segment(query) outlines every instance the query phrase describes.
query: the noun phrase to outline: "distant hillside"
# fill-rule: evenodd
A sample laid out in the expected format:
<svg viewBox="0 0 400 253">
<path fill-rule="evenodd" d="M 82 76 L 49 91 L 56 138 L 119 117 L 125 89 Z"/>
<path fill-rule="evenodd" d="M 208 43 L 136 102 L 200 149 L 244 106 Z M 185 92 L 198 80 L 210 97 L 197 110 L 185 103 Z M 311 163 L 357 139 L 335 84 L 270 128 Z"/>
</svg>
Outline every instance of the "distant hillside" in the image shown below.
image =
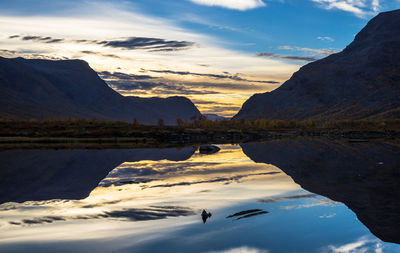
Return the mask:
<svg viewBox="0 0 400 253">
<path fill-rule="evenodd" d="M 55 118 L 59 119 L 68 118 L 83 118 L 105 120 L 133 121 L 135 118 L 145 124 L 156 124 L 158 119 L 162 118 L 166 124 L 176 124 L 176 118 L 181 118 L 185 120 L 190 120 L 200 116 L 200 112 L 190 100 L 184 97 L 154 98 L 124 97 L 109 87 L 86 62 L 79 60 L 52 61 L 48 60 L 31 60 L 20 58 L 10 59 L 0 57 L 0 117 L 6 118 L 33 119 Z"/>
<path fill-rule="evenodd" d="M 221 120 L 225 120 L 228 119 L 224 117 L 216 114 L 203 114 L 203 116 L 205 116 L 208 120 L 215 121 Z"/>
<path fill-rule="evenodd" d="M 271 92 L 254 95 L 244 103 L 242 109 L 234 118 L 239 119 L 255 119 L 259 118 L 288 120 L 293 119 L 301 120 L 308 119 L 318 120 L 369 119 L 400 119 L 400 10 L 380 14 L 371 20 L 363 30 L 356 36 L 354 41 L 341 52 L 327 57 L 304 66 L 279 88 Z"/>
</svg>

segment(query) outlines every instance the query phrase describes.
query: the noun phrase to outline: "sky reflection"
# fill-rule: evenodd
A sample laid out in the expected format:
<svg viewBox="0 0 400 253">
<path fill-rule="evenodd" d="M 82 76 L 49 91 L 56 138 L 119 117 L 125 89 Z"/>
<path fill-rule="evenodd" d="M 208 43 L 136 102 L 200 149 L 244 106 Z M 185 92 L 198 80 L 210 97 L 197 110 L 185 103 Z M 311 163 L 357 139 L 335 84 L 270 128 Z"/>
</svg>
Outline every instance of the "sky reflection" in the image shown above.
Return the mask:
<svg viewBox="0 0 400 253">
<path fill-rule="evenodd" d="M 242 151 L 241 146 L 229 145 L 221 145 L 221 151 L 212 155 L 204 155 L 196 151 L 190 158 L 169 160 L 163 159 L 157 161 L 135 159 L 121 164 L 112 170 L 108 174 L 86 198 L 78 200 L 57 199 L 41 201 L 9 202 L 0 205 L 0 252 L 6 252 L 189 252 L 282 252 L 283 248 L 288 252 L 395 252 L 400 249 L 397 245 L 385 243 L 372 235 L 351 210 L 344 205 L 316 194 L 305 191 L 280 169 L 272 165 L 252 162 Z M 212 214 L 204 225 L 200 215 L 203 209 Z M 162 150 L 148 150 L 156 153 Z"/>
</svg>

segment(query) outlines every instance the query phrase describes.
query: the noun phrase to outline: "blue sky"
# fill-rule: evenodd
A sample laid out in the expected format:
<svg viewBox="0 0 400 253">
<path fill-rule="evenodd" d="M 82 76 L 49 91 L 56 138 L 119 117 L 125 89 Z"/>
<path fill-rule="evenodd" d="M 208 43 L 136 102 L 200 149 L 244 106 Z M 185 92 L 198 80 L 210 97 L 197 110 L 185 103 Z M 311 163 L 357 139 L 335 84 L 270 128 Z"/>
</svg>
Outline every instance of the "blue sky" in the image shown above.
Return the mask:
<svg viewBox="0 0 400 253">
<path fill-rule="evenodd" d="M 254 93 L 268 91 L 277 87 L 287 79 L 302 65 L 341 50 L 352 41 L 354 37 L 371 18 L 380 12 L 400 8 L 400 0 L 176 0 L 172 1 L 148 0 L 15 0 L 0 2 L 0 54 L 7 57 L 78 58 L 85 60 L 98 72 L 109 72 L 107 76 L 103 76 L 113 88 L 125 95 L 155 96 L 183 95 L 192 99 L 203 112 L 233 115 L 244 101 Z M 162 44 L 163 50 L 150 50 L 146 47 L 125 47 L 107 46 L 99 41 L 114 41 L 128 40 L 136 37 L 141 38 L 141 43 L 154 43 L 151 39 L 160 39 L 155 43 Z M 133 75 L 129 83 L 120 84 L 113 72 L 118 72 Z M 143 81 L 140 86 L 136 76 L 145 74 L 152 77 L 147 86 Z M 49 37 L 57 40 L 52 43 L 39 39 Z M 79 43 L 80 39 L 92 42 Z"/>
</svg>

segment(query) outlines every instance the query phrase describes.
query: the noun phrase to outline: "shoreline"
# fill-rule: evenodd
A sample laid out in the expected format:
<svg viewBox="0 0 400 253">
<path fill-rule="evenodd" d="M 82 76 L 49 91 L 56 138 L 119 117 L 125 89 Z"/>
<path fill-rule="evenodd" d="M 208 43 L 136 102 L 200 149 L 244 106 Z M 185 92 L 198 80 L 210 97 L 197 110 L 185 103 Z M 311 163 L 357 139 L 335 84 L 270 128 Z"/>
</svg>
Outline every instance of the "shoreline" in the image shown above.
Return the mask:
<svg viewBox="0 0 400 253">
<path fill-rule="evenodd" d="M 368 135 L 361 133 L 349 135 L 339 134 L 320 134 L 322 135 L 308 134 L 285 133 L 276 133 L 266 136 L 245 136 L 248 138 L 238 138 L 234 139 L 219 135 L 218 138 L 205 138 L 208 136 L 201 136 L 204 138 L 194 138 L 200 136 L 189 136 L 185 135 L 178 139 L 172 140 L 166 140 L 162 141 L 151 138 L 107 137 L 87 137 L 83 138 L 73 137 L 0 137 L 0 151 L 14 149 L 124 149 L 147 148 L 167 148 L 176 147 L 195 146 L 211 144 L 235 144 L 255 142 L 266 142 L 274 140 L 295 139 L 306 139 L 338 141 L 344 141 L 349 143 L 386 142 L 400 142 L 400 136 L 395 137 L 380 135 Z"/>
</svg>

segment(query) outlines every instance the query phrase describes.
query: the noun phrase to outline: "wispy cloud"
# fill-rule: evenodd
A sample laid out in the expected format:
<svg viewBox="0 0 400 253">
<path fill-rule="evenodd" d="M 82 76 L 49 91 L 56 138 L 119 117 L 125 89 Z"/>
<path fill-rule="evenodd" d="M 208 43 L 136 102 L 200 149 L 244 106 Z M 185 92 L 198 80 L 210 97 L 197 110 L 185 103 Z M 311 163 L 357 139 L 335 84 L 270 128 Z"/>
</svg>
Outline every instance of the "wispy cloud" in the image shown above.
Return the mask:
<svg viewBox="0 0 400 253">
<path fill-rule="evenodd" d="M 263 52 L 265 53 L 257 53 L 256 56 L 263 57 L 278 59 L 292 60 L 297 61 L 305 61 L 309 62 L 314 61 L 317 59 L 313 57 L 291 56 L 289 55 L 282 55 L 271 53 L 267 53 Z"/>
<path fill-rule="evenodd" d="M 187 49 L 194 45 L 194 42 L 184 41 L 177 41 L 173 40 L 171 41 L 163 39 L 157 38 L 135 37 L 125 39 L 121 40 L 109 41 L 99 42 L 99 44 L 103 44 L 104 46 L 109 47 L 128 49 L 139 49 L 148 50 L 153 52 L 172 51 Z"/>
<path fill-rule="evenodd" d="M 365 18 L 366 16 L 375 14 L 380 11 L 381 7 L 380 0 L 310 0 L 318 4 L 318 6 L 327 10 L 339 10 L 352 13 L 358 17 Z"/>
<path fill-rule="evenodd" d="M 21 226 L 37 225 L 56 222 L 63 221 L 79 220 L 98 219 L 119 219 L 127 221 L 142 221 L 157 220 L 164 219 L 169 217 L 173 217 L 188 216 L 196 214 L 192 209 L 176 206 L 152 206 L 150 207 L 141 209 L 135 208 L 128 208 L 120 210 L 105 211 L 101 213 L 95 214 L 82 215 L 72 216 L 51 216 L 37 217 L 28 219 L 24 219 L 20 221 L 12 221 L 8 222 L 12 225 Z"/>
<path fill-rule="evenodd" d="M 358 238 L 356 241 L 352 242 L 342 245 L 337 246 L 333 245 L 330 245 L 325 248 L 324 248 L 320 251 L 323 253 L 350 253 L 371 252 L 382 252 L 384 248 L 383 244 L 377 239 L 370 236 L 365 236 Z"/>
<path fill-rule="evenodd" d="M 211 6 L 216 6 L 230 9 L 234 9 L 243 11 L 247 10 L 266 6 L 266 4 L 261 0 L 190 0 L 191 2 L 202 5 Z"/>
<path fill-rule="evenodd" d="M 210 251 L 206 253 L 267 253 L 270 251 L 263 249 L 254 248 L 250 247 L 245 246 L 241 247 L 234 248 L 218 251 Z"/>
<path fill-rule="evenodd" d="M 225 48 L 219 38 L 181 27 L 170 19 L 144 14 L 137 8 L 130 4 L 120 5 L 113 3 L 87 1 L 73 4 L 67 0 L 64 8 L 56 13 L 38 14 L 34 16 L 12 15 L 0 15 L 0 23 L 5 24 L 2 28 L 0 39 L 1 46 L 0 55 L 8 57 L 15 57 L 57 59 L 81 59 L 87 61 L 92 68 L 99 72 L 107 71 L 138 75 L 135 77 L 131 76 L 125 80 L 121 76 L 105 81 L 123 95 L 152 97 L 150 96 L 184 95 L 191 99 L 230 102 L 233 106 L 227 106 L 224 115 L 233 115 L 245 100 L 254 93 L 270 91 L 289 78 L 292 73 L 301 65 L 294 62 L 287 62 L 272 58 L 256 57 L 254 54 Z M 140 69 L 156 70 L 161 71 L 166 70 L 175 71 L 167 73 L 155 72 L 142 73 Z M 137 79 L 141 74 L 158 77 L 151 79 Z M 224 106 L 217 103 L 213 109 L 220 113 Z M 200 109 L 211 109 L 211 105 L 200 105 Z"/>
<path fill-rule="evenodd" d="M 334 39 L 330 37 L 326 36 L 321 36 L 317 37 L 317 39 L 323 41 L 334 42 Z"/>
<path fill-rule="evenodd" d="M 327 56 L 331 54 L 339 52 L 337 50 L 329 49 L 319 49 L 307 48 L 295 46 L 282 46 L 278 48 L 282 50 L 298 51 L 302 52 L 309 53 L 311 57 L 322 57 Z"/>
<path fill-rule="evenodd" d="M 198 73 L 186 71 L 182 71 L 162 70 L 144 70 L 146 71 L 150 71 L 150 72 L 167 74 L 184 75 L 188 75 L 205 77 L 209 77 L 219 79 L 230 79 L 235 81 L 239 81 L 252 82 L 261 83 L 278 84 L 279 82 L 268 80 L 251 80 L 244 78 L 240 77 L 238 74 L 232 75 L 228 73 L 226 74 L 216 74 L 202 73 Z"/>
<path fill-rule="evenodd" d="M 19 38 L 23 41 L 33 41 L 45 43 L 60 43 L 65 41 L 75 43 L 94 44 L 101 45 L 105 47 L 119 48 L 123 49 L 140 50 L 146 50 L 152 52 L 167 52 L 188 49 L 194 45 L 194 42 L 187 41 L 167 40 L 159 38 L 139 37 L 133 37 L 125 38 L 114 40 L 92 40 L 82 39 L 70 40 L 55 38 L 48 36 L 28 35 L 30 36 L 15 35 L 7 37 L 10 39 L 15 39 Z"/>
<path fill-rule="evenodd" d="M 65 39 L 52 38 L 54 37 L 46 36 L 27 36 L 13 35 L 8 37 L 10 38 L 8 39 L 12 39 L 19 38 L 24 41 L 36 41 L 46 43 L 58 43 L 63 41 Z"/>
</svg>

